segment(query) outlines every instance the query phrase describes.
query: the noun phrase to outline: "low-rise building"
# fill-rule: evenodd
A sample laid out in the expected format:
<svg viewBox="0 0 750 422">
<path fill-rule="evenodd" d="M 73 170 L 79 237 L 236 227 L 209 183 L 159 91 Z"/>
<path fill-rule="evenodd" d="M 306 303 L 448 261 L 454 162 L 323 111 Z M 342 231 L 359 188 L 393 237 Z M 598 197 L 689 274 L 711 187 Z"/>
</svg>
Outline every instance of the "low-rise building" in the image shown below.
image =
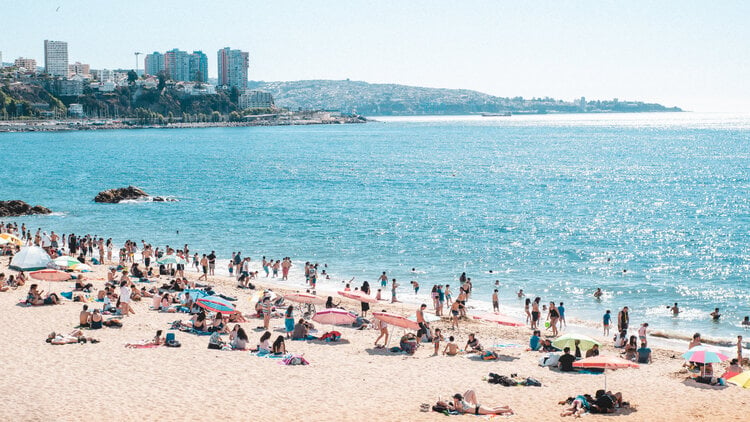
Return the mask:
<svg viewBox="0 0 750 422">
<path fill-rule="evenodd" d="M 32 59 L 20 57 L 14 61 L 14 66 L 17 68 L 22 69 L 28 72 L 36 73 L 37 69 L 37 64 L 35 59 Z"/>
<path fill-rule="evenodd" d="M 275 106 L 272 94 L 269 92 L 257 90 L 249 90 L 241 94 L 238 100 L 238 105 L 240 109 L 257 108 L 274 108 Z"/>
<path fill-rule="evenodd" d="M 73 117 L 84 117 L 83 104 L 74 103 L 69 105 L 68 110 L 69 115 Z"/>
<path fill-rule="evenodd" d="M 60 79 L 54 81 L 54 93 L 59 96 L 79 96 L 83 94 L 83 82 L 79 80 L 64 80 Z"/>
<path fill-rule="evenodd" d="M 69 71 L 69 75 L 70 77 L 78 75 L 88 79 L 91 77 L 90 72 L 90 64 L 83 64 L 79 62 L 74 62 L 76 63 L 68 65 Z"/>
</svg>

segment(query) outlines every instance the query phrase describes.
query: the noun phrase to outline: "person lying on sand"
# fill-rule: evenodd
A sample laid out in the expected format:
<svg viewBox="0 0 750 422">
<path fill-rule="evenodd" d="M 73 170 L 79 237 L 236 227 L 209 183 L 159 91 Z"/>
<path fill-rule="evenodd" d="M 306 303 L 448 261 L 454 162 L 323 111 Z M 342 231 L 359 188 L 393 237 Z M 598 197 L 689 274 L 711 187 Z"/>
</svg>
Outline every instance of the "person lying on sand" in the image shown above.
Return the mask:
<svg viewBox="0 0 750 422">
<path fill-rule="evenodd" d="M 570 407 L 564 410 L 560 415 L 563 417 L 567 416 L 571 416 L 580 417 L 582 414 L 587 412 L 591 407 L 590 403 L 593 402 L 593 398 L 587 394 L 579 395 L 574 398 L 570 397 L 566 400 L 559 403 L 562 404 L 570 404 Z"/>
<path fill-rule="evenodd" d="M 132 348 L 140 347 L 145 346 L 159 346 L 165 344 L 165 339 L 162 335 L 162 330 L 157 330 L 155 337 L 151 340 L 147 341 L 144 341 L 140 343 L 132 343 L 134 344 L 129 343 L 125 345 L 125 347 Z"/>
<path fill-rule="evenodd" d="M 97 343 L 100 341 L 91 337 L 85 337 L 81 330 L 76 329 L 66 335 L 53 332 L 48 335 L 46 342 L 55 345 L 70 344 L 91 342 L 92 343 Z"/>
<path fill-rule="evenodd" d="M 448 404 L 447 406 L 449 410 L 454 410 L 461 414 L 482 415 L 513 415 L 514 413 L 512 409 L 507 406 L 484 406 L 479 404 L 474 390 L 467 390 L 463 395 L 456 393 L 453 397 L 453 402 Z"/>
</svg>

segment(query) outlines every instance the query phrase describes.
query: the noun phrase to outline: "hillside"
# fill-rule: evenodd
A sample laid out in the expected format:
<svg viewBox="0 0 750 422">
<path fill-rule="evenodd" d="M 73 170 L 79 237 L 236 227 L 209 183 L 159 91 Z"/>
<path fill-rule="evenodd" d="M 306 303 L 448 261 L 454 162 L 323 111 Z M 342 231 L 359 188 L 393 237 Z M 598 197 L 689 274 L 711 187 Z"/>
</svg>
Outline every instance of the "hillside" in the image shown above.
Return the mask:
<svg viewBox="0 0 750 422">
<path fill-rule="evenodd" d="M 306 80 L 302 81 L 274 82 L 253 81 L 249 82 L 249 88 L 265 90 L 272 93 L 278 106 L 292 110 L 303 109 L 320 109 L 333 110 L 364 115 L 393 115 L 468 114 L 484 112 L 543 113 L 620 112 L 641 112 L 682 111 L 678 108 L 667 108 L 661 105 L 639 102 L 601 101 L 589 101 L 582 107 L 580 102 L 566 102 L 549 98 L 525 99 L 520 97 L 508 98 L 498 97 L 471 90 L 430 88 L 391 84 L 372 84 L 360 81 L 342 80 Z"/>
</svg>

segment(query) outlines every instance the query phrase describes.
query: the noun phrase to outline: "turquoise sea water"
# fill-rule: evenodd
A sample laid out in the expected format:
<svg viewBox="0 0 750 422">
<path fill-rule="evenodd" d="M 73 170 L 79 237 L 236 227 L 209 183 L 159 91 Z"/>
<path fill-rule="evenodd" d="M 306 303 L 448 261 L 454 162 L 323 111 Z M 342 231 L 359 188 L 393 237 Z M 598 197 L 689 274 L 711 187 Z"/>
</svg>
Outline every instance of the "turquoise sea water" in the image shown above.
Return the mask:
<svg viewBox="0 0 750 422">
<path fill-rule="evenodd" d="M 63 233 L 92 233 L 109 237 L 174 245 L 189 243 L 192 251 L 216 250 L 224 258 L 237 249 L 255 259 L 263 255 L 326 263 L 337 279 L 374 280 L 382 270 L 401 280 L 405 292 L 410 279 L 418 279 L 426 291 L 434 283 L 457 285 L 457 276 L 464 270 L 474 281 L 478 297 L 489 297 L 495 280 L 501 280 L 501 303 L 521 306 L 513 293 L 521 287 L 532 297 L 565 302 L 568 315 L 598 321 L 604 310 L 630 306 L 633 326 L 647 320 L 653 328 L 728 337 L 741 333 L 740 318 L 750 312 L 750 116 L 682 113 L 586 116 L 537 116 L 395 119 L 357 125 L 1 134 L 0 199 L 19 199 L 49 207 L 60 214 L 13 220 Z M 174 203 L 93 204 L 92 199 L 99 190 L 135 184 L 153 195 L 173 195 L 181 200 Z M 671 317 L 665 306 L 677 301 L 685 312 L 678 320 Z M 724 316 L 719 324 L 710 323 L 707 314 L 719 306 Z M 590 297 L 596 286 L 608 292 L 600 303 Z"/>
</svg>

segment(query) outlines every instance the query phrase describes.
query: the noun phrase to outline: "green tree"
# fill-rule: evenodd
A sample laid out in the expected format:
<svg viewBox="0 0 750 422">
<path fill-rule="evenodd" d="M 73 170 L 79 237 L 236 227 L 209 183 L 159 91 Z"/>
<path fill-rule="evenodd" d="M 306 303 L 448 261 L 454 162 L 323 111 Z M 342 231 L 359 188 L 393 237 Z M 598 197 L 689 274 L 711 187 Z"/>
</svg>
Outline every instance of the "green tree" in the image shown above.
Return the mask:
<svg viewBox="0 0 750 422">
<path fill-rule="evenodd" d="M 237 103 L 240 95 L 240 92 L 238 88 L 236 87 L 232 87 L 230 91 L 229 98 L 232 103 Z"/>
<path fill-rule="evenodd" d="M 168 80 L 168 76 L 165 71 L 162 71 L 157 74 L 158 79 L 158 83 L 157 88 L 160 92 L 161 91 L 166 87 L 166 81 Z"/>
<path fill-rule="evenodd" d="M 222 118 L 221 114 L 217 111 L 213 111 L 211 114 L 211 121 L 214 122 L 219 122 L 223 119 Z"/>
<path fill-rule="evenodd" d="M 133 70 L 132 69 L 128 72 L 127 76 L 129 85 L 133 85 L 135 83 L 138 78 L 138 77 L 137 73 Z"/>
<path fill-rule="evenodd" d="M 242 120 L 242 116 L 236 111 L 232 111 L 229 116 L 229 121 L 232 122 L 238 122 Z"/>
</svg>

